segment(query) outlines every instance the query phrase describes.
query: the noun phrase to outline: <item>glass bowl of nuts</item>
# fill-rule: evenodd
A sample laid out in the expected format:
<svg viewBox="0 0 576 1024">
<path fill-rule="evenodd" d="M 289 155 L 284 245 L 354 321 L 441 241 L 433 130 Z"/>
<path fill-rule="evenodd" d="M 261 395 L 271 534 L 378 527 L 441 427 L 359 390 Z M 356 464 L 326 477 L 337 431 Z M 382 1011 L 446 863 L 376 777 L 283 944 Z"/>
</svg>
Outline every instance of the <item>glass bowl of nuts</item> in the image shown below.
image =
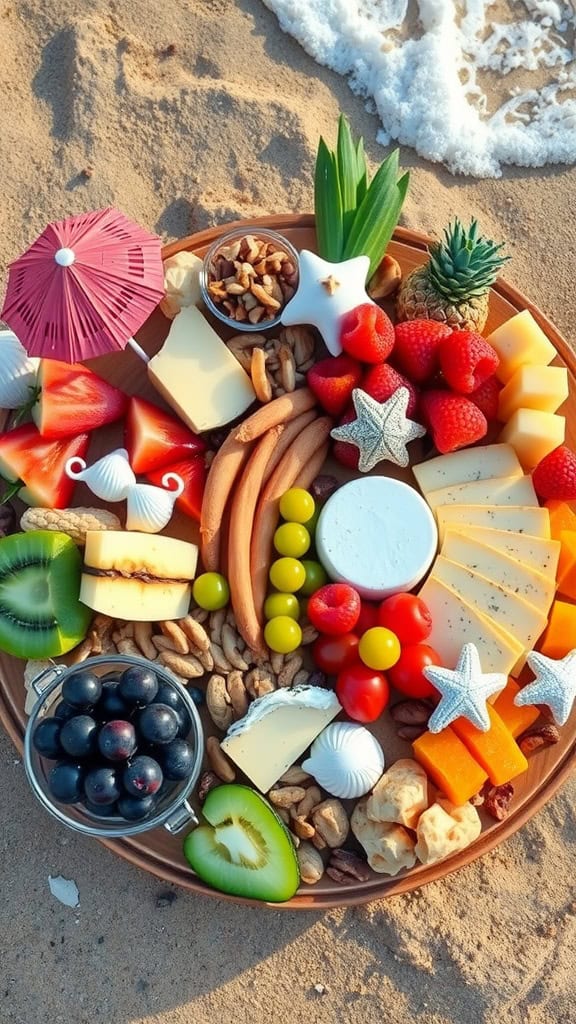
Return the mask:
<svg viewBox="0 0 576 1024">
<path fill-rule="evenodd" d="M 210 311 L 223 322 L 239 331 L 260 331 L 280 325 L 282 311 L 295 293 L 298 282 L 298 253 L 285 237 L 269 229 L 255 228 L 253 232 L 244 227 L 229 232 L 217 238 L 205 255 L 200 281 L 203 300 Z"/>
</svg>

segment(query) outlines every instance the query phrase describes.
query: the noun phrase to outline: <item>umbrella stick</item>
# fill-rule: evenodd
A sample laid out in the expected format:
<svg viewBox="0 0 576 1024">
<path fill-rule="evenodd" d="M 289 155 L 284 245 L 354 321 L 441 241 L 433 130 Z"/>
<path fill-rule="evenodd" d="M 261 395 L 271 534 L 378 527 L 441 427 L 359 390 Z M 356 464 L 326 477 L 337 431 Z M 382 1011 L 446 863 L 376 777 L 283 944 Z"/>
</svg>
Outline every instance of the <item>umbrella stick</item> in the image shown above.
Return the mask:
<svg viewBox="0 0 576 1024">
<path fill-rule="evenodd" d="M 147 363 L 151 360 L 148 355 L 136 341 L 133 337 L 128 339 L 128 344 L 138 356 L 141 360 Z"/>
</svg>

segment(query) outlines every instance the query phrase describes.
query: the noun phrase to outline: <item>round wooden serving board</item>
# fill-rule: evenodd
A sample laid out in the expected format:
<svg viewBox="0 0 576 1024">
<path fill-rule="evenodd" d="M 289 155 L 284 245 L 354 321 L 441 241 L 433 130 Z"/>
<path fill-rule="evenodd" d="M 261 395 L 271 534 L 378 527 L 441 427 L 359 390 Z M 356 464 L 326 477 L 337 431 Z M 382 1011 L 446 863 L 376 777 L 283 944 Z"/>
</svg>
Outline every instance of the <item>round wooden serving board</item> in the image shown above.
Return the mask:
<svg viewBox="0 0 576 1024">
<path fill-rule="evenodd" d="M 356 904 L 409 891 L 445 876 L 487 852 L 522 826 L 555 792 L 572 770 L 576 754 L 576 713 L 561 731 L 560 743 L 532 756 L 528 773 L 514 782 L 515 792 L 512 811 L 504 822 L 498 823 L 486 817 L 481 836 L 464 851 L 435 865 L 417 867 L 395 878 L 374 874 L 368 882 L 341 886 L 326 877 L 316 886 L 303 885 L 296 896 L 287 903 L 270 905 L 277 909 L 317 909 Z M 139 837 L 122 840 L 101 840 L 112 850 L 133 864 L 167 881 L 206 895 L 248 904 L 260 905 L 256 901 L 237 899 L 215 892 L 200 882 L 187 865 L 181 853 L 182 836 L 171 837 L 163 828 Z M 576 415 L 572 401 L 576 386 L 576 358 L 556 329 L 535 306 L 508 284 L 499 280 L 491 292 L 488 332 L 522 309 L 529 309 L 558 351 L 557 364 L 568 366 L 571 392 L 569 401 L 562 410 L 567 420 L 566 444 L 576 449 Z M 175 242 L 165 247 L 163 254 L 165 258 L 181 250 L 190 250 L 201 256 L 214 239 L 232 227 L 245 226 L 247 230 L 266 226 L 285 234 L 297 248 L 316 248 L 313 215 L 284 215 L 210 229 Z M 0 722 L 20 751 L 27 720 L 24 707 L 23 663 L 0 653 Z M 144 364 L 129 349 L 123 353 L 94 360 L 89 364 L 100 374 L 130 393 L 139 393 L 158 404 L 164 404 L 147 381 Z M 427 237 L 399 227 L 388 251 L 400 262 L 404 275 L 426 260 Z M 158 351 L 168 332 L 169 322 L 156 310 L 138 334 L 138 340 L 150 355 Z M 382 743 L 388 764 L 400 756 L 410 756 L 410 745 L 397 739 L 385 713 L 374 731 Z M 97 432 L 88 455 L 89 464 L 121 443 L 121 429 L 116 425 Z M 195 539 L 194 523 L 177 515 L 166 532 L 190 540 Z M 75 504 L 96 504 L 93 497 L 81 484 L 75 495 Z M 404 478 L 414 481 L 408 470 Z"/>
</svg>

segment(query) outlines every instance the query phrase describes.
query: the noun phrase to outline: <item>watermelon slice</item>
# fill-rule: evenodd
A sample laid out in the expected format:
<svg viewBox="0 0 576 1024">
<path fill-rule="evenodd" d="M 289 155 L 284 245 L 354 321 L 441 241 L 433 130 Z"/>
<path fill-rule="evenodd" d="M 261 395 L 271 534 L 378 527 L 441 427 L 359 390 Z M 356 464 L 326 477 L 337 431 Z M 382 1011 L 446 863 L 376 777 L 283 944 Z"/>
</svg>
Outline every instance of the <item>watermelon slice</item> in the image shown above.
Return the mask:
<svg viewBox="0 0 576 1024">
<path fill-rule="evenodd" d="M 90 439 L 86 433 L 64 440 L 48 440 L 42 437 L 34 424 L 25 424 L 0 436 L 0 476 L 10 483 L 22 482 L 22 487 L 9 488 L 11 493 L 16 493 L 28 505 L 52 508 L 67 508 L 70 504 L 76 482 L 65 475 L 65 463 L 73 456 L 85 457 Z"/>
<path fill-rule="evenodd" d="M 185 485 L 183 492 L 176 501 L 176 508 L 199 522 L 207 472 L 203 455 L 198 455 L 194 458 L 185 460 L 146 474 L 147 479 L 152 483 L 158 486 L 163 486 L 162 480 L 166 473 L 174 473 L 181 477 Z"/>
<path fill-rule="evenodd" d="M 42 436 L 49 439 L 69 438 L 112 422 L 122 417 L 126 410 L 129 397 L 82 364 L 72 364 L 44 358 L 39 367 L 38 382 L 41 389 L 38 399 L 32 409 L 32 417 Z"/>
<path fill-rule="evenodd" d="M 183 423 L 157 406 L 139 397 L 132 397 L 129 402 L 125 428 L 125 446 L 129 454 L 129 461 L 135 473 L 147 473 L 175 462 L 193 457 L 207 448 L 205 442 L 186 427 Z"/>
</svg>

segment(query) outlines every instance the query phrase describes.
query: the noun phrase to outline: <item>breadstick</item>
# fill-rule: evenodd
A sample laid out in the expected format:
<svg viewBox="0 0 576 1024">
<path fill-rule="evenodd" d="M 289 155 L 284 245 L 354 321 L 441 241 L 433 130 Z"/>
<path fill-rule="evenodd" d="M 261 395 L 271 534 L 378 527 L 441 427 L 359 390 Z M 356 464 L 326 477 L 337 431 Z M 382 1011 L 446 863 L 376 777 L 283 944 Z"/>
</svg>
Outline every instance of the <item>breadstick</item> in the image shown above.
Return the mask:
<svg viewBox="0 0 576 1024">
<path fill-rule="evenodd" d="M 236 440 L 233 429 L 215 455 L 208 474 L 202 504 L 200 526 L 200 545 L 202 562 L 205 571 L 221 571 L 221 542 L 223 525 L 222 521 L 226 506 L 237 476 L 251 454 L 251 446 Z"/>
<path fill-rule="evenodd" d="M 269 429 L 281 423 L 285 423 L 290 421 L 300 414 L 314 407 L 316 403 L 316 398 L 308 388 L 300 388 L 271 401 L 263 406 L 241 423 L 234 433 L 234 440 L 244 443 L 254 441 Z"/>
<path fill-rule="evenodd" d="M 282 458 L 297 436 L 312 422 L 316 419 L 316 410 L 312 409 L 307 412 L 301 414 L 284 426 L 281 435 L 269 461 L 265 469 L 263 480 L 263 485 L 265 485 Z"/>
<path fill-rule="evenodd" d="M 267 465 L 277 444 L 283 427 L 276 426 L 264 434 L 257 444 L 236 487 L 232 501 L 228 539 L 228 580 L 230 588 L 232 605 L 238 630 L 245 641 L 252 650 L 263 652 L 264 644 L 262 630 L 255 611 L 250 572 L 250 546 L 255 510 Z"/>
<path fill-rule="evenodd" d="M 301 472 L 296 478 L 291 486 L 307 490 L 311 485 L 320 472 L 328 454 L 330 442 L 326 441 L 311 458 Z"/>
<path fill-rule="evenodd" d="M 329 417 L 320 417 L 310 424 L 297 436 L 271 475 L 260 496 L 255 514 L 251 545 L 250 568 L 255 607 L 259 622 L 263 623 L 263 609 L 267 588 L 268 573 L 274 534 L 278 522 L 280 497 L 299 479 L 308 479 L 310 472 L 306 467 L 311 466 L 314 471 L 310 481 L 317 475 L 320 453 L 324 455 L 330 431 L 333 424 Z"/>
</svg>

